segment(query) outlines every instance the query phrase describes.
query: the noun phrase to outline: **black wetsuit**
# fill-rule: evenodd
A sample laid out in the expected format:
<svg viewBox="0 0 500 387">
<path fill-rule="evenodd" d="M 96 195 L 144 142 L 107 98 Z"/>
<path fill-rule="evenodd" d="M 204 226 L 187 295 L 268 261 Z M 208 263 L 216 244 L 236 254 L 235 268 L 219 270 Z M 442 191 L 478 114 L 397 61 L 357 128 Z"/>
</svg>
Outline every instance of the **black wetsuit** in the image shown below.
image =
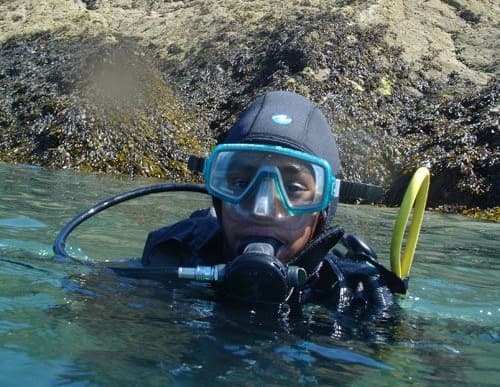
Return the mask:
<svg viewBox="0 0 500 387">
<path fill-rule="evenodd" d="M 393 293 L 405 293 L 404 283 L 377 262 L 376 257 L 365 250 L 357 250 L 348 246 L 347 252 L 341 253 L 336 249 L 325 254 L 321 264 L 303 288 L 295 294 L 295 300 L 300 302 L 321 301 L 334 304 L 342 311 L 352 308 L 363 311 L 374 310 L 385 310 L 394 303 Z M 208 209 L 195 212 L 188 218 L 172 225 L 164 227 L 149 234 L 143 253 L 142 262 L 144 266 L 164 266 L 177 267 L 210 266 L 227 262 L 223 257 L 224 243 L 217 218 Z"/>
</svg>

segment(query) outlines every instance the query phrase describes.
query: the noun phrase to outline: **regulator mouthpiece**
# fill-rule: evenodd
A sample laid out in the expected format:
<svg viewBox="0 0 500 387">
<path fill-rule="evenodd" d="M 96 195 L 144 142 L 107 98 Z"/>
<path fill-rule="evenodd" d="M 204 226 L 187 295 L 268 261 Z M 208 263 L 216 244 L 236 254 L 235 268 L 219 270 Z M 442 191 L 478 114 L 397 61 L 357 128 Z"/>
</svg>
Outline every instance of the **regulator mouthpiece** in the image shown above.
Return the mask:
<svg viewBox="0 0 500 387">
<path fill-rule="evenodd" d="M 242 254 L 226 265 L 222 286 L 224 291 L 229 298 L 249 303 L 270 304 L 280 304 L 286 301 L 290 296 L 294 288 L 303 286 L 307 279 L 307 274 L 305 270 L 296 266 L 287 267 L 274 256 L 275 250 L 273 245 L 265 241 L 263 242 L 252 242 L 245 247 Z"/>
<path fill-rule="evenodd" d="M 299 266 L 286 266 L 275 257 L 276 241 L 267 239 L 251 242 L 243 248 L 243 253 L 227 264 L 212 266 L 178 267 L 178 277 L 182 279 L 220 283 L 220 288 L 226 298 L 253 304 L 281 304 L 289 298 L 295 288 L 302 287 L 307 280 L 307 271 Z"/>
<path fill-rule="evenodd" d="M 274 246 L 269 243 L 263 242 L 255 242 L 248 244 L 245 248 L 244 247 L 243 254 L 260 254 L 267 255 L 273 257 L 274 257 L 275 251 L 275 250 Z"/>
<path fill-rule="evenodd" d="M 260 254 L 268 256 L 274 259 L 276 259 L 274 255 L 275 253 L 275 245 L 280 242 L 274 241 L 267 242 L 269 241 L 261 242 L 255 242 L 251 243 L 244 248 L 243 254 Z M 286 269 L 286 277 L 288 285 L 292 287 L 299 287 L 305 284 L 307 280 L 307 272 L 303 268 L 296 266 L 287 266 Z"/>
</svg>

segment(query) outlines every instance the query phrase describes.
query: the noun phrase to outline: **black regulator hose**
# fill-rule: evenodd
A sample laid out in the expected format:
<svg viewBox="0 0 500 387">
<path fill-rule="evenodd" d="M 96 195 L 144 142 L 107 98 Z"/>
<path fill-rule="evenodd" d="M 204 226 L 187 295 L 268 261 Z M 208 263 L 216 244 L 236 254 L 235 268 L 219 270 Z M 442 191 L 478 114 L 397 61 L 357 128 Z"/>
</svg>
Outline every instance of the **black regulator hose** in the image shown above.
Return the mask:
<svg viewBox="0 0 500 387">
<path fill-rule="evenodd" d="M 65 258 L 79 260 L 69 255 L 66 251 L 66 240 L 74 229 L 86 220 L 106 209 L 113 206 L 128 200 L 151 194 L 175 191 L 177 192 L 182 191 L 203 193 L 207 194 L 206 187 L 202 184 L 178 184 L 164 183 L 140 188 L 130 191 L 122 193 L 104 200 L 85 210 L 77 215 L 61 229 L 54 241 L 53 250 L 57 258 Z"/>
<path fill-rule="evenodd" d="M 275 247 L 265 241 L 248 244 L 243 253 L 230 263 L 211 266 L 181 267 L 156 267 L 130 266 L 130 262 L 115 262 L 107 263 L 106 267 L 112 270 L 118 275 L 135 278 L 146 278 L 160 281 L 175 278 L 207 282 L 220 282 L 224 288 L 230 290 L 233 299 L 237 299 L 254 303 L 281 303 L 290 295 L 293 288 L 302 286 L 308 277 L 304 269 L 297 267 L 286 267 L 274 257 Z M 65 250 L 66 240 L 74 229 L 86 220 L 108 208 L 128 200 L 154 193 L 187 191 L 188 192 L 207 193 L 204 185 L 198 184 L 159 184 L 138 189 L 120 194 L 104 200 L 78 214 L 60 230 L 53 244 L 53 250 L 57 258 L 71 259 L 80 263 L 93 264 L 71 256 Z"/>
<path fill-rule="evenodd" d="M 122 193 L 104 200 L 89 208 L 83 211 L 76 216 L 61 229 L 56 238 L 53 245 L 53 250 L 57 258 L 69 258 L 77 260 L 75 257 L 71 257 L 65 250 L 66 239 L 76 227 L 86 220 L 102 211 L 119 203 L 139 197 L 155 193 L 178 191 L 195 192 L 209 194 L 203 184 L 180 184 L 164 183 L 145 187 Z M 361 183 L 342 181 L 340 193 L 340 202 L 345 203 L 351 202 L 356 198 L 363 198 L 374 203 L 380 201 L 383 194 L 382 188 L 377 186 Z"/>
<path fill-rule="evenodd" d="M 145 267 L 132 260 L 106 263 L 107 268 L 122 276 L 160 280 L 177 278 L 182 279 L 216 283 L 233 299 L 253 303 L 282 303 L 290 298 L 294 290 L 302 288 L 308 280 L 318 269 L 319 265 L 332 247 L 343 237 L 344 231 L 340 226 L 327 230 L 312 242 L 295 258 L 287 265 L 283 265 L 275 256 L 276 247 L 272 240 L 262 239 L 249 241 L 240 255 L 230 262 L 212 266 L 180 267 Z M 54 240 L 53 249 L 56 258 L 71 259 L 83 264 L 92 265 L 92 263 L 69 255 L 66 250 L 66 239 L 80 224 L 104 210 L 125 201 L 155 193 L 174 192 L 193 192 L 207 194 L 204 184 L 172 184 L 166 183 L 140 188 L 119 194 L 104 200 L 78 214 L 62 228 Z M 350 297 L 343 274 L 334 261 L 330 263 L 339 283 L 341 309 L 348 304 Z"/>
</svg>

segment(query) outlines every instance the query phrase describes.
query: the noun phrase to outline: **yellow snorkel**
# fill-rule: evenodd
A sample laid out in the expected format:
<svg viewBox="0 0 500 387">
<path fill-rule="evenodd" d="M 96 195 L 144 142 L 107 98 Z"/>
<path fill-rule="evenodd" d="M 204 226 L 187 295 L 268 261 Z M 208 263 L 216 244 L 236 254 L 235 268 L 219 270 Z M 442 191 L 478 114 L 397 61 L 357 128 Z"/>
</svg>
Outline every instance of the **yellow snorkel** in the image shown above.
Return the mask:
<svg viewBox="0 0 500 387">
<path fill-rule="evenodd" d="M 403 198 L 393 231 L 390 252 L 390 260 L 392 272 L 402 279 L 406 279 L 409 275 L 422 223 L 427 200 L 430 180 L 430 171 L 426 168 L 421 166 L 414 174 L 410 182 Z M 410 226 L 406 240 L 406 247 L 402 256 L 401 253 L 404 235 L 411 214 L 412 208 L 414 208 Z"/>
</svg>

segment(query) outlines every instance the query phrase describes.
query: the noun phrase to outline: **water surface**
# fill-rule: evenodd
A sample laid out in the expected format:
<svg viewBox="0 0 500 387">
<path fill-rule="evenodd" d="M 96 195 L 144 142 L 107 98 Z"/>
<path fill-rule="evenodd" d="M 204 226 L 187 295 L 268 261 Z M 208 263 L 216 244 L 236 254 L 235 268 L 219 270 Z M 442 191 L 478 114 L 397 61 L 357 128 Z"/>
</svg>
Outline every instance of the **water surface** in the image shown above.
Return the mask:
<svg viewBox="0 0 500 387">
<path fill-rule="evenodd" d="M 210 289 L 202 285 L 172 283 L 166 284 L 120 278 L 111 273 L 71 262 L 53 260 L 52 243 L 57 233 L 76 213 L 111 195 L 159 182 L 155 180 L 121 178 L 80 174 L 69 171 L 50 171 L 37 167 L 0 164 L 0 386 L 103 385 L 302 385 L 497 385 L 500 375 L 499 357 L 500 275 L 499 224 L 472 220 L 461 216 L 426 213 L 407 295 L 398 299 L 402 311 L 395 318 L 360 322 L 342 321 L 326 308 L 316 305 L 307 305 L 299 316 L 275 318 L 262 313 L 236 309 L 214 301 Z M 116 258 L 140 256 L 148 231 L 177 220 L 208 204 L 207 198 L 200 194 L 172 193 L 153 195 L 122 204 L 107 210 L 80 226 L 68 240 L 68 252 L 92 263 Z M 396 210 L 364 206 L 341 205 L 335 221 L 370 243 L 385 263 Z"/>
</svg>

